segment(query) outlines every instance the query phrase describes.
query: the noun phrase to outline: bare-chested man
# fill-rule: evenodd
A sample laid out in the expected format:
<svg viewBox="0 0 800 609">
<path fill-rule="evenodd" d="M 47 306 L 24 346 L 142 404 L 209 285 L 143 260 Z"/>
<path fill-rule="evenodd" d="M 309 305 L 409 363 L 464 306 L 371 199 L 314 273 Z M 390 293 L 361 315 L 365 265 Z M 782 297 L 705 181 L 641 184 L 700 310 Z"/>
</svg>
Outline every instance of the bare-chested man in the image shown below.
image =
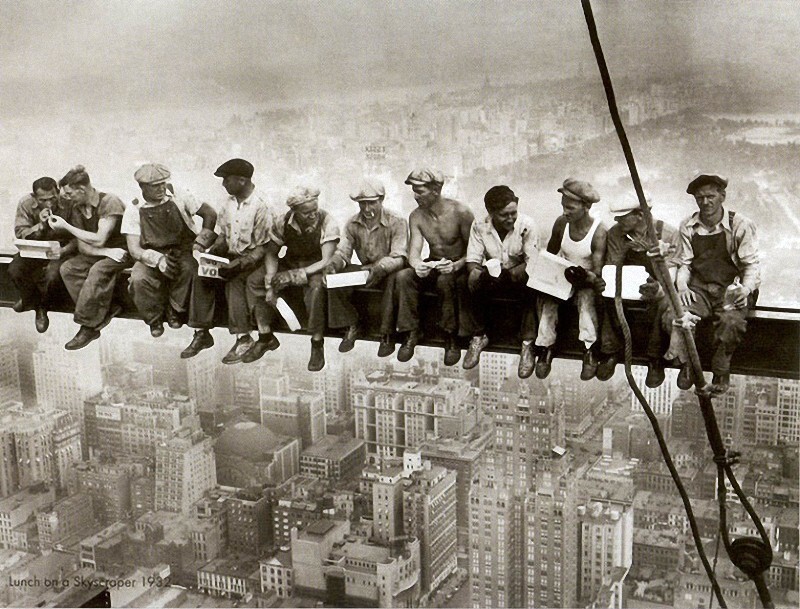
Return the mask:
<svg viewBox="0 0 800 609">
<path fill-rule="evenodd" d="M 420 291 L 435 286 L 440 301 L 439 325 L 447 334 L 444 361 L 445 365 L 454 365 L 460 360 L 461 352 L 457 342 L 458 336 L 471 336 L 474 323 L 470 323 L 468 307 L 463 304 L 468 296 L 466 266 L 466 252 L 471 227 L 474 217 L 469 208 L 457 201 L 442 197 L 443 175 L 440 171 L 426 167 L 411 172 L 405 182 L 412 187 L 418 207 L 409 216 L 410 235 L 408 257 L 410 267 L 399 272 L 397 277 L 398 299 L 397 331 L 407 333 L 398 353 L 398 360 L 404 362 L 410 360 L 421 337 L 418 304 Z M 423 240 L 428 243 L 430 253 L 426 261 L 421 258 Z"/>
</svg>

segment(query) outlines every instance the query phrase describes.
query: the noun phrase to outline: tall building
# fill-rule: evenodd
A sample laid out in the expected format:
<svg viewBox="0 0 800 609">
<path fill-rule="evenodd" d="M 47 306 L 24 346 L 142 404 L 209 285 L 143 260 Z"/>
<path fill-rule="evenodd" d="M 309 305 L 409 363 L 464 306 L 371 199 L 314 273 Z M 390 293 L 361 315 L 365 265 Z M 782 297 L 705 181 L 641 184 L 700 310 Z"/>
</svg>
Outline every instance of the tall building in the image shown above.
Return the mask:
<svg viewBox="0 0 800 609">
<path fill-rule="evenodd" d="M 276 378 L 263 376 L 259 378 L 260 412 L 261 424 L 280 434 L 300 439 L 303 449 L 310 447 L 326 435 L 326 418 L 324 394 L 318 391 L 290 388 L 288 374 Z"/>
<path fill-rule="evenodd" d="M 513 489 L 519 485 L 531 487 L 534 481 L 536 463 L 541 459 L 549 459 L 554 449 L 562 449 L 566 445 L 563 404 L 541 380 L 532 377 L 526 380 L 509 379 L 502 384 L 497 393 L 497 401 L 493 415 L 495 435 L 493 456 L 494 460 L 494 474 L 505 481 L 506 486 Z"/>
<path fill-rule="evenodd" d="M 632 565 L 633 539 L 633 513 L 631 503 L 594 501 L 577 506 L 578 534 L 578 578 L 577 599 L 581 606 L 588 606 L 606 588 L 612 585 L 618 585 L 625 577 L 619 578 L 620 568 L 625 575 Z M 621 589 L 615 598 L 622 600 Z"/>
<path fill-rule="evenodd" d="M 373 534 L 373 539 L 379 543 L 387 545 L 394 543 L 403 535 L 403 469 L 399 467 L 386 467 L 374 475 L 372 486 Z"/>
<path fill-rule="evenodd" d="M 524 511 L 524 606 L 559 607 L 577 607 L 576 567 L 578 563 L 577 544 L 577 483 L 574 472 L 554 466 L 538 472 L 535 491 L 529 493 Z"/>
<path fill-rule="evenodd" d="M 85 423 L 86 437 L 91 453 L 106 453 L 117 458 L 136 457 L 155 457 L 156 446 L 167 441 L 179 428 L 200 429 L 195 401 L 185 395 L 177 394 L 161 386 L 131 393 L 114 388 L 107 388 L 102 392 L 85 400 Z"/>
<path fill-rule="evenodd" d="M 89 447 L 84 420 L 84 402 L 87 398 L 100 392 L 102 388 L 102 371 L 99 346 L 95 343 L 79 351 L 65 352 L 57 337 L 53 335 L 41 340 L 33 356 L 36 393 L 38 405 L 45 408 L 65 410 L 71 414 L 78 423 L 81 431 L 82 456 L 87 459 Z"/>
<path fill-rule="evenodd" d="M 514 366 L 514 356 L 504 353 L 486 352 L 481 355 L 479 366 L 479 382 L 481 407 L 484 413 L 491 413 L 497 402 L 499 389 L 507 379 L 516 377 Z"/>
<path fill-rule="evenodd" d="M 315 476 L 333 481 L 355 477 L 359 475 L 365 463 L 366 448 L 363 439 L 354 438 L 349 436 L 326 435 L 319 442 L 303 451 L 300 461 L 300 468 L 302 473 Z"/>
<path fill-rule="evenodd" d="M 241 488 L 268 483 L 279 484 L 295 475 L 300 470 L 300 443 L 299 439 L 277 434 L 263 426 L 251 421 L 239 421 L 229 426 L 217 439 L 215 448 L 217 477 L 219 484 Z"/>
<path fill-rule="evenodd" d="M 420 541 L 421 584 L 423 593 L 429 593 L 437 589 L 444 580 L 457 569 L 456 482 L 456 472 L 437 466 L 431 466 L 429 460 L 422 470 L 413 472 L 408 480 L 404 482 L 403 495 L 403 512 L 404 532 L 407 537 L 417 537 Z"/>
<path fill-rule="evenodd" d="M 71 538 L 76 541 L 88 535 L 95 523 L 91 498 L 79 495 L 72 495 L 54 503 L 51 507 L 37 512 L 36 517 L 40 551 L 46 551 Z"/>
<path fill-rule="evenodd" d="M 227 500 L 228 543 L 237 551 L 256 556 L 260 556 L 268 540 L 268 519 L 270 508 L 268 499 L 262 493 L 244 490 L 240 490 Z"/>
<path fill-rule="evenodd" d="M 400 457 L 406 449 L 416 449 L 424 442 L 433 438 L 464 437 L 477 424 L 478 411 L 470 383 L 464 380 L 442 378 L 431 373 L 430 369 L 419 367 L 406 372 L 379 370 L 361 376 L 353 386 L 353 406 L 356 423 L 356 436 L 366 441 L 368 457 L 379 459 L 391 457 Z"/>
<path fill-rule="evenodd" d="M 19 367 L 18 360 L 18 353 L 16 348 L 11 342 L 2 342 L 0 345 L 0 404 L 13 401 L 18 402 L 22 402 L 22 398 Z"/>
<path fill-rule="evenodd" d="M 456 516 L 458 557 L 459 565 L 467 568 L 470 544 L 469 531 L 470 507 L 470 490 L 478 475 L 481 461 L 487 446 L 492 441 L 492 435 L 489 431 L 464 440 L 449 439 L 424 443 L 420 448 L 421 457 L 425 460 L 430 461 L 432 465 L 437 465 L 456 472 Z"/>
<path fill-rule="evenodd" d="M 349 410 L 349 403 L 347 397 L 347 367 L 346 360 L 340 360 L 339 365 L 330 364 L 322 371 L 312 376 L 314 391 L 321 393 L 324 397 L 325 410 L 327 415 L 331 416 L 335 414 L 345 412 Z"/>
<path fill-rule="evenodd" d="M 646 367 L 640 366 L 635 366 L 632 368 L 634 379 L 638 387 L 640 388 L 647 402 L 655 414 L 659 414 L 670 415 L 672 411 L 672 405 L 679 392 L 676 381 L 677 377 L 677 371 L 671 367 L 665 370 L 666 376 L 665 380 L 658 388 L 648 388 L 645 384 L 645 380 L 647 373 Z M 643 412 L 642 407 L 635 395 L 631 391 L 631 409 L 635 412 Z"/>
<path fill-rule="evenodd" d="M 779 443 L 791 446 L 796 446 L 800 441 L 800 381 L 784 379 L 778 379 L 778 439 Z"/>
<path fill-rule="evenodd" d="M 102 524 L 109 525 L 117 521 L 127 519 L 131 513 L 131 480 L 139 476 L 143 476 L 149 469 L 145 463 L 133 463 L 128 460 L 117 461 L 112 459 L 104 460 L 93 459 L 87 462 L 78 463 L 75 467 L 75 488 L 78 493 L 92 498 L 96 516 Z"/>
<path fill-rule="evenodd" d="M 26 409 L 19 403 L 6 403 L 0 411 L 0 446 L 4 459 L 0 469 L 0 496 L 10 495 L 17 490 L 42 482 L 57 488 L 67 488 L 73 464 L 81 460 L 81 444 L 78 424 L 69 412 L 40 408 Z"/>
<path fill-rule="evenodd" d="M 203 497 L 204 493 L 216 486 L 216 472 L 212 438 L 207 438 L 201 430 L 183 429 L 174 436 L 156 448 L 155 493 L 155 509 L 186 514 L 190 514 L 194 503 Z"/>
</svg>

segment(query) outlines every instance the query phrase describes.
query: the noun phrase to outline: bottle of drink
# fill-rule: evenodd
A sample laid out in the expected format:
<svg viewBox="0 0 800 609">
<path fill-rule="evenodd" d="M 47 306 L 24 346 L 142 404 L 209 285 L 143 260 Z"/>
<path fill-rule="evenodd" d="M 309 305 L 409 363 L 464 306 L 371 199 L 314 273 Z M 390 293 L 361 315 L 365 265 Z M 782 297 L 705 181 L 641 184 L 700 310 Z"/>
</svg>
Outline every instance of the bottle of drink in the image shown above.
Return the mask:
<svg viewBox="0 0 800 609">
<path fill-rule="evenodd" d="M 744 287 L 741 283 L 738 275 L 734 280 L 734 282 L 727 287 L 724 296 L 723 309 L 727 311 L 733 310 L 737 308 L 735 303 L 736 301 L 744 291 Z"/>
</svg>

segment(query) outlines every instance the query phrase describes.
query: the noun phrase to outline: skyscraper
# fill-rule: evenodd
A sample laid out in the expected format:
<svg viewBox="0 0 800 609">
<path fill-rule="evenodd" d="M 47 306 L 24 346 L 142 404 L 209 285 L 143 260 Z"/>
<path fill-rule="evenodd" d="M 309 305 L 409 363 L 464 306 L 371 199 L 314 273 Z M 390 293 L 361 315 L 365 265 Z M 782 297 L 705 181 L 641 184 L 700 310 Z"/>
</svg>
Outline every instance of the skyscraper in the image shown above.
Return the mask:
<svg viewBox="0 0 800 609">
<path fill-rule="evenodd" d="M 0 345 L 0 404 L 13 401 L 18 402 L 22 401 L 18 355 L 16 347 L 11 342 L 2 342 Z"/>
<path fill-rule="evenodd" d="M 437 466 L 432 466 L 428 460 L 422 470 L 413 472 L 403 487 L 403 518 L 405 537 L 417 537 L 420 541 L 421 565 L 421 581 L 423 593 L 431 593 L 457 568 L 456 485 L 456 472 Z"/>
<path fill-rule="evenodd" d="M 186 514 L 190 514 L 194 503 L 202 498 L 205 492 L 216 486 L 216 472 L 212 438 L 207 437 L 199 430 L 182 429 L 174 437 L 156 447 L 155 496 L 155 509 Z"/>
<path fill-rule="evenodd" d="M 324 394 L 318 391 L 291 388 L 288 375 L 284 375 L 277 377 L 263 376 L 259 378 L 260 423 L 279 434 L 300 439 L 303 450 L 320 441 L 327 433 Z"/>
</svg>

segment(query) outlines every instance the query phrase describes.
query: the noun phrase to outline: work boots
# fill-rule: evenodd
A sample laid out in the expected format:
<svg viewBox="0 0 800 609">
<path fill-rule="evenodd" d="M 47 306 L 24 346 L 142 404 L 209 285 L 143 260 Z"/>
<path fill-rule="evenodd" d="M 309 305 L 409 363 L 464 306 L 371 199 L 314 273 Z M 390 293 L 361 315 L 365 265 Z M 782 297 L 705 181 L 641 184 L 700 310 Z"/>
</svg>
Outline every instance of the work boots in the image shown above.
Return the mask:
<svg viewBox="0 0 800 609">
<path fill-rule="evenodd" d="M 181 352 L 180 357 L 184 359 L 190 358 L 195 356 L 202 350 L 212 347 L 214 344 L 214 340 L 208 329 L 199 329 L 195 331 L 194 336 L 189 346 Z"/>
<path fill-rule="evenodd" d="M 595 377 L 598 369 L 598 363 L 597 358 L 592 348 L 588 348 L 584 353 L 582 367 L 580 376 L 581 380 L 587 381 Z"/>
<path fill-rule="evenodd" d="M 309 361 L 307 367 L 309 371 L 316 372 L 322 370 L 325 365 L 324 348 L 324 344 L 323 339 L 316 340 L 312 338 L 311 343 L 311 351 Z"/>
</svg>

